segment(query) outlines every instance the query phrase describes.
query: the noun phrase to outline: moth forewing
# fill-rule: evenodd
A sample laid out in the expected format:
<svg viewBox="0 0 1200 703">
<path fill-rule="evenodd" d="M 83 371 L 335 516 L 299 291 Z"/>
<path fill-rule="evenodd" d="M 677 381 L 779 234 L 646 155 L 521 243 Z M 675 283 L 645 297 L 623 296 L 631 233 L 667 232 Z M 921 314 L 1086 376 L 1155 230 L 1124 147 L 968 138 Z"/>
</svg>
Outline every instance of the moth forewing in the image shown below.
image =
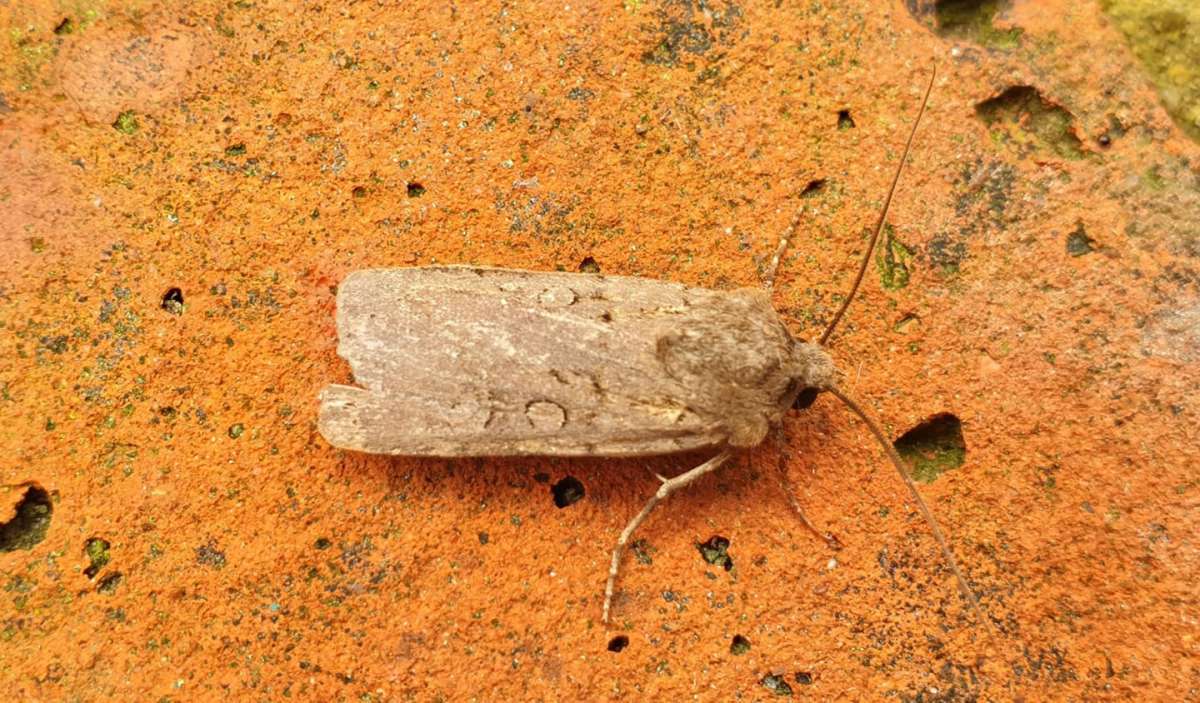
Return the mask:
<svg viewBox="0 0 1200 703">
<path fill-rule="evenodd" d="M 365 452 L 433 456 L 573 455 L 635 456 L 758 444 L 811 376 L 833 372 L 821 350 L 794 342 L 761 290 L 719 291 L 642 278 L 469 267 L 370 269 L 350 274 L 339 287 L 337 303 L 338 351 L 349 363 L 358 387 L 332 384 L 322 392 L 319 432 L 334 446 Z"/>
</svg>

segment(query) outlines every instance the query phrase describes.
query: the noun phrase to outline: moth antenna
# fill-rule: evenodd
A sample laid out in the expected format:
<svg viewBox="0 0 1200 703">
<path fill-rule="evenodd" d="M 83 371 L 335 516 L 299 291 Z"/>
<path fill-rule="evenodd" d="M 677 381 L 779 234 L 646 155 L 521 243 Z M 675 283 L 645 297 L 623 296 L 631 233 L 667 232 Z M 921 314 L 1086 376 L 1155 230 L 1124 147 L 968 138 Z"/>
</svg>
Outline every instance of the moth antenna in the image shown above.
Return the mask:
<svg viewBox="0 0 1200 703">
<path fill-rule="evenodd" d="M 904 461 L 876 423 L 867 414 L 860 405 L 835 386 L 830 385 L 824 389 L 836 397 L 850 409 L 868 428 L 890 459 L 907 488 L 939 546 L 943 556 L 954 574 L 960 589 L 978 615 L 990 625 L 994 626 L 961 571 L 939 525 L 910 476 Z"/>
<path fill-rule="evenodd" d="M 838 310 L 817 343 L 821 346 L 826 346 L 828 341 L 842 317 L 855 297 L 865 274 L 882 230 L 895 192 L 913 143 L 917 129 L 926 110 L 936 76 L 936 65 L 934 63 L 919 111 L 907 139 L 901 159 L 897 167 L 875 227 L 859 266 L 858 272 L 848 293 Z"/>
</svg>

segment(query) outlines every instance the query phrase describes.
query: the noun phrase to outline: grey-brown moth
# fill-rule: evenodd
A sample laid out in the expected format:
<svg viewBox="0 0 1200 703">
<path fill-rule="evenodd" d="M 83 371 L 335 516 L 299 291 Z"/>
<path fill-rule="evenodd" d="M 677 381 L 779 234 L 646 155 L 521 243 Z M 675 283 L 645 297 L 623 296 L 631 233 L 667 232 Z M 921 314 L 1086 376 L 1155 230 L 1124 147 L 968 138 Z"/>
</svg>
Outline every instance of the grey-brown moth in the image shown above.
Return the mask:
<svg viewBox="0 0 1200 703">
<path fill-rule="evenodd" d="M 972 605 L 979 607 L 942 535 L 890 443 L 856 403 L 837 388 L 835 367 L 823 347 L 861 282 L 930 92 L 928 88 L 853 288 L 817 345 L 794 339 L 770 303 L 769 289 L 798 217 L 791 222 L 768 268 L 766 289 L 712 290 L 644 278 L 454 266 L 363 270 L 352 273 L 339 285 L 337 299 L 338 353 L 349 362 L 357 386 L 329 385 L 321 394 L 319 431 L 333 446 L 370 453 L 446 457 L 533 455 L 574 456 L 640 456 L 708 449 L 715 454 L 699 466 L 662 482 L 658 491 L 624 529 L 613 552 L 602 614 L 607 623 L 622 552 L 633 532 L 663 498 L 723 464 L 735 451 L 759 445 L 806 389 L 826 391 L 841 399 L 865 422 L 896 464 Z"/>
</svg>

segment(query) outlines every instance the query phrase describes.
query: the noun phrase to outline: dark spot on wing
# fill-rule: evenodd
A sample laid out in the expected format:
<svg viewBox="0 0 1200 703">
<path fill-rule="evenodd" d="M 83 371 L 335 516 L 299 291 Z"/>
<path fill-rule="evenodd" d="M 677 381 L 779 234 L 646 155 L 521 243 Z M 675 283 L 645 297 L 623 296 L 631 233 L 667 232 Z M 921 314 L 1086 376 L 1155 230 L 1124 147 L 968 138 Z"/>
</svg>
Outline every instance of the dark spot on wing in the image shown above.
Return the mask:
<svg viewBox="0 0 1200 703">
<path fill-rule="evenodd" d="M 552 431 L 562 428 L 566 423 L 567 418 L 565 409 L 556 402 L 545 400 L 540 400 L 527 403 L 525 411 L 526 417 L 534 429 L 541 431 Z"/>
</svg>

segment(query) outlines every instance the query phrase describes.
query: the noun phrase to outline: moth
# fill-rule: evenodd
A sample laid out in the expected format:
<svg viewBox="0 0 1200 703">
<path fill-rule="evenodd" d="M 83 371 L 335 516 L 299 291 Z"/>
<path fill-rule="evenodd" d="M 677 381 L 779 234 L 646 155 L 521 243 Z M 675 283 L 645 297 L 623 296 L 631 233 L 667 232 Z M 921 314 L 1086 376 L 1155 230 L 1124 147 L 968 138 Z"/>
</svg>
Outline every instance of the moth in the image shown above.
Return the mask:
<svg viewBox="0 0 1200 703">
<path fill-rule="evenodd" d="M 334 446 L 355 451 L 410 456 L 451 457 L 542 455 L 631 457 L 710 449 L 714 455 L 695 468 L 662 481 L 657 491 L 623 530 L 613 551 L 601 618 L 607 623 L 623 550 L 634 532 L 661 500 L 725 463 L 735 452 L 758 446 L 794 405 L 819 390 L 838 397 L 866 423 L 897 467 L 970 602 L 979 607 L 942 535 L 891 444 L 860 407 L 837 387 L 837 370 L 824 346 L 857 291 L 877 240 L 933 84 L 932 76 L 854 285 L 818 343 L 795 340 L 771 304 L 770 293 L 780 261 L 801 215 L 794 217 L 769 264 L 764 289 L 712 290 L 645 278 L 455 266 L 363 270 L 352 273 L 339 285 L 337 299 L 338 354 L 348 361 L 358 386 L 330 385 L 320 394 L 319 431 Z"/>
</svg>

